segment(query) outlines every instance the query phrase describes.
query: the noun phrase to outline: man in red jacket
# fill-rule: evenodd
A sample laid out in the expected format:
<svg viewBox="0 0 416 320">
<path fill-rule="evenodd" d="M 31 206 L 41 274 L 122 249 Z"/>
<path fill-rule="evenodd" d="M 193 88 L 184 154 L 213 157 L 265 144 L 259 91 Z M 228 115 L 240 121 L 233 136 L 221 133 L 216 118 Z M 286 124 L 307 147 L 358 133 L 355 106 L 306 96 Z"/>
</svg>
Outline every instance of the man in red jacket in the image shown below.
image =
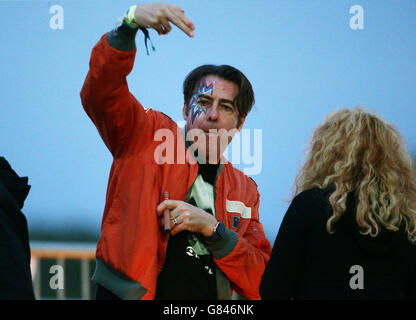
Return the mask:
<svg viewBox="0 0 416 320">
<path fill-rule="evenodd" d="M 88 74 L 81 92 L 81 98 L 85 110 L 96 126 L 103 140 L 113 156 L 100 237 L 96 252 L 97 262 L 93 279 L 97 284 L 97 299 L 230 299 L 233 288 L 242 296 L 253 299 L 259 299 L 258 289 L 261 277 L 272 250 L 259 219 L 259 195 L 255 182 L 226 161 L 222 154 L 236 132 L 240 131 L 254 102 L 254 95 L 249 81 L 240 71 L 230 66 L 204 65 L 193 70 L 185 79 L 183 116 L 187 123 L 182 132 L 173 120 L 162 113 L 142 106 L 129 91 L 126 78 L 133 66 L 136 49 L 134 40 L 137 30 L 141 29 L 148 39 L 147 28 L 153 28 L 160 34 L 169 33 L 172 23 L 193 38 L 194 25 L 179 7 L 162 3 L 137 5 L 130 8 L 120 26 L 102 37 L 93 50 Z M 173 139 L 164 141 L 170 143 L 166 151 L 175 153 L 174 161 L 169 162 L 160 151 L 161 141 L 156 138 L 161 131 L 171 132 Z M 169 212 L 170 235 L 160 227 L 164 211 Z M 163 198 L 166 191 L 170 199 Z"/>
</svg>

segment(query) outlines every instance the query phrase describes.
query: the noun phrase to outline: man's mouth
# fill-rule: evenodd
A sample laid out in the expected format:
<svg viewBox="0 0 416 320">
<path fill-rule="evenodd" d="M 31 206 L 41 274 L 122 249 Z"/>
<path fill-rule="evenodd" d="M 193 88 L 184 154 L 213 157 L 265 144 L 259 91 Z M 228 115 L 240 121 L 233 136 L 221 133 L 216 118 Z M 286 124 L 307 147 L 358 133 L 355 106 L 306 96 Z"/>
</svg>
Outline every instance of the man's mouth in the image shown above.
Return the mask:
<svg viewBox="0 0 416 320">
<path fill-rule="evenodd" d="M 217 129 L 210 128 L 212 129 L 203 129 L 203 131 L 207 134 L 216 135 L 220 134 L 219 133 Z"/>
</svg>

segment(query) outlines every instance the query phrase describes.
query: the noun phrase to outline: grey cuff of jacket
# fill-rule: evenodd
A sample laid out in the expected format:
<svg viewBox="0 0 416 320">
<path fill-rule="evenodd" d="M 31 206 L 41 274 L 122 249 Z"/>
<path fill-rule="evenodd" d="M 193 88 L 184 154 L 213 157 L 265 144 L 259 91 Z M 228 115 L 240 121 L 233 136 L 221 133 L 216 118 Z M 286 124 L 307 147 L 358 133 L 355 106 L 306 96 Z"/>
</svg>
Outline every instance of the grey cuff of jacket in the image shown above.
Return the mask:
<svg viewBox="0 0 416 320">
<path fill-rule="evenodd" d="M 99 284 L 117 296 L 124 300 L 138 300 L 142 298 L 147 291 L 140 283 L 131 279 L 112 268 L 108 265 L 102 260 L 97 258 L 96 261 L 96 268 L 91 280 L 94 282 Z"/>
<path fill-rule="evenodd" d="M 237 233 L 227 228 L 223 235 L 221 239 L 217 241 L 209 241 L 207 240 L 205 241 L 209 249 L 216 259 L 220 259 L 226 257 L 234 248 L 238 241 L 238 237 Z"/>
<path fill-rule="evenodd" d="M 130 27 L 123 22 L 120 26 L 116 28 L 109 32 L 108 31 L 107 40 L 110 46 L 118 50 L 123 51 L 131 51 L 136 49 L 135 37 L 139 29 Z"/>
</svg>

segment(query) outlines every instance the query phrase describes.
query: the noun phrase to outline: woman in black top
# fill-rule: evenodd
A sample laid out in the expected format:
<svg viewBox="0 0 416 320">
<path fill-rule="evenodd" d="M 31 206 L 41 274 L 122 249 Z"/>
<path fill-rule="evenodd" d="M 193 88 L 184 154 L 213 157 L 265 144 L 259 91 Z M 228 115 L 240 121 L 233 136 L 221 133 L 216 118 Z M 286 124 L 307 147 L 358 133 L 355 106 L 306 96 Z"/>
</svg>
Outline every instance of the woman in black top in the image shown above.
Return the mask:
<svg viewBox="0 0 416 320">
<path fill-rule="evenodd" d="M 259 293 L 263 299 L 416 299 L 416 175 L 410 157 L 404 148 L 400 135 L 393 127 L 378 117 L 359 109 L 350 110 L 344 109 L 332 114 L 318 127 L 313 136 L 310 151 L 306 161 L 295 181 L 295 196 L 283 220 L 274 244 L 272 255 L 263 275 Z"/>
</svg>

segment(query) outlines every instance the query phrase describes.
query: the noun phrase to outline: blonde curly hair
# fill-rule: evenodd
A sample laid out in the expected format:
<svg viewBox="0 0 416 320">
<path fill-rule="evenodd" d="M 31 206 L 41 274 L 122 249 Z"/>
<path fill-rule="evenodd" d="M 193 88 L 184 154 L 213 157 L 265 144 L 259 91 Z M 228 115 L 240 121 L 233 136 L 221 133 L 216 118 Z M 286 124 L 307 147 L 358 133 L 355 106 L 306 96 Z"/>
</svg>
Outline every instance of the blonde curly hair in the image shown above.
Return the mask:
<svg viewBox="0 0 416 320">
<path fill-rule="evenodd" d="M 328 219 L 326 227 L 329 233 L 335 233 L 334 225 L 346 210 L 347 195 L 353 191 L 357 199 L 356 220 L 362 234 L 369 235 L 373 237 L 377 236 L 380 230 L 380 224 L 390 231 L 397 231 L 403 225 L 411 242 L 416 242 L 416 174 L 410 156 L 404 147 L 403 141 L 398 131 L 379 117 L 360 108 L 354 109 L 342 109 L 329 114 L 324 121 L 314 132 L 306 160 L 295 180 L 295 196 L 302 191 L 315 187 L 322 189 L 332 187 L 336 190 L 330 195 L 329 200 L 333 210 L 333 215 Z"/>
</svg>

